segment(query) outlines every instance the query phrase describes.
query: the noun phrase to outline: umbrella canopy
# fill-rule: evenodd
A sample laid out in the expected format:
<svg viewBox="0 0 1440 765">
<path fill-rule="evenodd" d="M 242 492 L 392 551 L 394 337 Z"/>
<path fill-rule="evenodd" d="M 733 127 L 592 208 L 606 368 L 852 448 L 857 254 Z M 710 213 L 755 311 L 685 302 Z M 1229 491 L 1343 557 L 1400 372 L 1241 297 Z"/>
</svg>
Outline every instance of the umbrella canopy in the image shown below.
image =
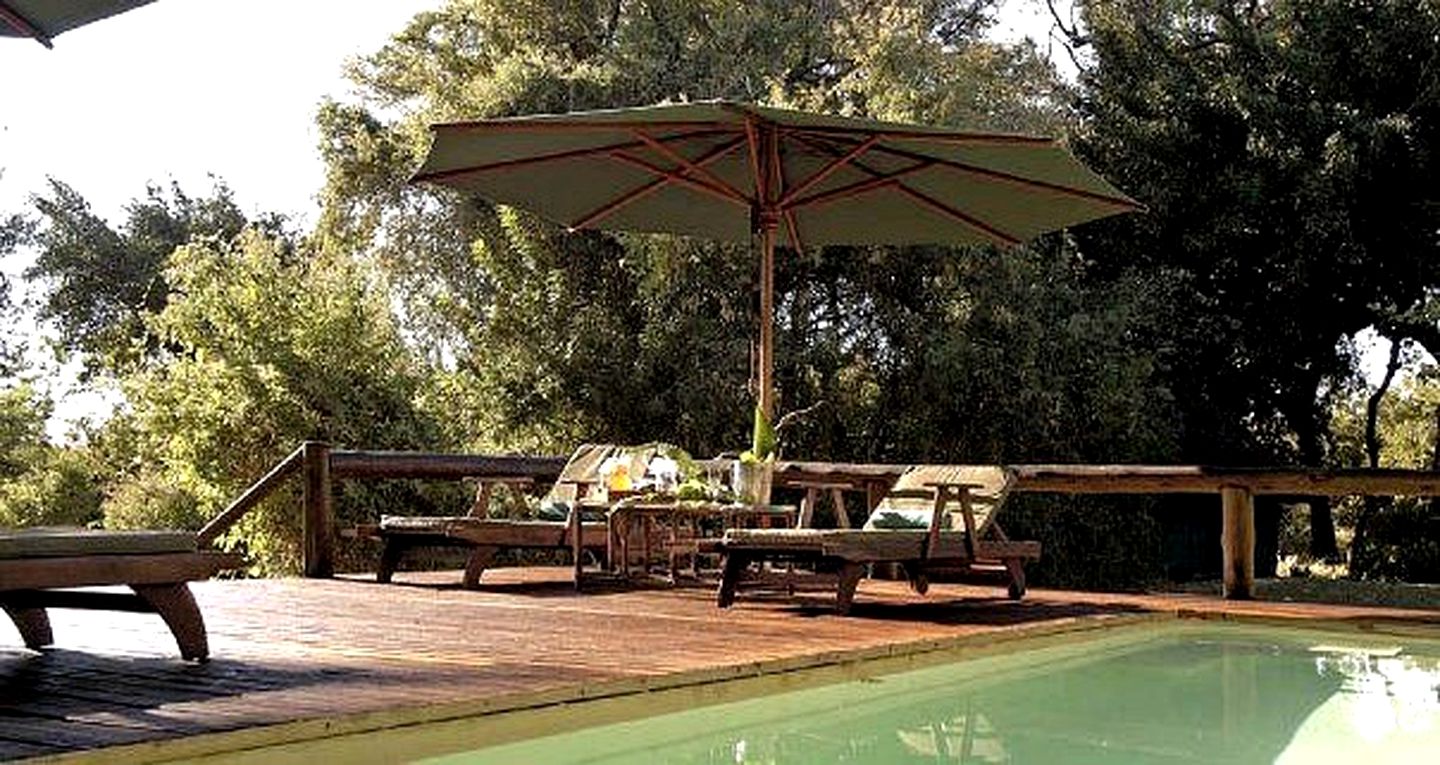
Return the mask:
<svg viewBox="0 0 1440 765">
<path fill-rule="evenodd" d="M 1055 139 L 890 123 L 718 101 L 433 125 L 431 151 L 413 179 L 473 191 L 493 201 L 525 208 L 573 229 L 596 228 L 682 234 L 740 243 L 758 235 L 761 243 L 760 406 L 773 415 L 772 354 L 773 249 L 778 234 L 797 250 L 829 244 L 1018 244 L 1044 232 L 1139 207 L 1137 203 L 1082 165 Z"/>
<path fill-rule="evenodd" d="M 109 17 L 148 3 L 154 0 L 0 0 L 0 36 L 33 38 L 49 49 L 53 46 L 52 41 L 55 36 L 83 25 Z"/>
</svg>

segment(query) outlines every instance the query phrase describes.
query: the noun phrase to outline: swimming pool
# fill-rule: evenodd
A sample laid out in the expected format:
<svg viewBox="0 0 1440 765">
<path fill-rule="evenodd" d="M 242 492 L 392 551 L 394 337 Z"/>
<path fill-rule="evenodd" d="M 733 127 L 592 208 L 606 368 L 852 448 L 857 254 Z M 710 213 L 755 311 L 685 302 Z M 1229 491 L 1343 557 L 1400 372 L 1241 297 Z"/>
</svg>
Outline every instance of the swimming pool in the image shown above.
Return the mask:
<svg viewBox="0 0 1440 765">
<path fill-rule="evenodd" d="M 1440 753 L 1440 642 L 1418 639 L 1182 623 L 1118 630 L 1088 639 L 895 674 L 878 675 L 534 738 L 425 760 L 428 765 L 507 763 L 618 765 L 622 763 L 866 763 L 1007 762 L 1064 763 L 1425 762 Z"/>
<path fill-rule="evenodd" d="M 386 714 L 312 722 L 158 743 L 118 758 L 107 750 L 94 751 L 96 762 L 153 761 L 238 765 L 302 762 L 474 764 L 768 763 L 772 765 L 823 763 L 1219 763 L 1430 762 L 1440 750 L 1440 637 L 1432 624 L 1335 623 L 1325 631 L 1149 614 L 890 646 L 547 691 L 524 698 L 478 699 L 461 710 L 416 708 L 403 723 Z"/>
</svg>

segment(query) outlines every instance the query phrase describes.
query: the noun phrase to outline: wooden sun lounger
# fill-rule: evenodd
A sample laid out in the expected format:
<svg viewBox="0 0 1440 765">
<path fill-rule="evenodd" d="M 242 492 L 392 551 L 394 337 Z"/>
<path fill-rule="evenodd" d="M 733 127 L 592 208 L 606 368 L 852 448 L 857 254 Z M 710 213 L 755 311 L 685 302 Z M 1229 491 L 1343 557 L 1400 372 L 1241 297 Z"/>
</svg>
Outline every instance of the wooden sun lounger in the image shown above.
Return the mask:
<svg viewBox="0 0 1440 765">
<path fill-rule="evenodd" d="M 76 608 L 159 613 L 175 637 L 183 658 L 200 661 L 208 658 L 208 642 L 203 619 L 187 584 L 242 565 L 239 555 L 198 551 L 194 534 L 178 532 L 115 532 L 74 529 L 25 529 L 0 532 L 0 606 L 14 623 L 27 647 L 40 650 L 54 641 L 47 608 Z M 126 585 L 133 593 L 73 590 L 68 588 Z"/>
<path fill-rule="evenodd" d="M 817 569 L 836 571 L 837 612 L 848 613 L 856 588 L 871 563 L 899 563 L 912 586 L 922 594 L 928 589 L 930 570 L 968 569 L 978 564 L 1003 565 L 1009 577 L 1009 596 L 1018 599 L 1025 593 L 1024 562 L 1040 558 L 1040 542 L 1009 540 L 995 519 L 1015 479 L 1009 470 L 996 466 L 925 466 L 908 469 L 872 514 L 864 529 L 729 530 L 717 547 L 724 557 L 722 578 L 716 601 L 721 608 L 733 605 L 737 590 L 754 562 L 787 561 L 815 564 Z M 888 524 L 924 526 L 917 528 L 883 528 Z"/>
<path fill-rule="evenodd" d="M 482 573 L 503 549 L 573 549 L 570 525 L 568 521 L 537 521 L 499 520 L 465 516 L 448 517 L 432 516 L 416 517 L 384 516 L 377 532 L 385 542 L 377 572 L 377 582 L 389 583 L 405 553 L 412 548 L 442 546 L 463 546 L 471 549 L 461 585 L 470 590 L 478 587 Z M 586 522 L 582 527 L 581 547 L 603 555 L 607 548 L 607 526 L 603 523 Z"/>
<path fill-rule="evenodd" d="M 599 469 L 608 457 L 624 455 L 643 466 L 655 452 L 641 448 L 629 448 L 605 444 L 584 444 L 571 455 L 546 500 L 569 505 L 569 517 L 561 520 L 515 520 L 487 518 L 489 489 L 492 483 L 524 483 L 530 479 L 509 479 L 489 477 L 481 480 L 476 499 L 467 516 L 384 516 L 374 533 L 384 544 L 377 570 L 377 582 L 390 582 L 406 552 L 418 547 L 462 547 L 471 549 L 462 582 L 466 589 L 478 588 L 481 575 L 502 549 L 563 549 L 572 551 L 578 589 L 584 549 L 603 555 L 608 551 L 606 523 L 585 521 L 576 536 L 575 528 L 581 517 L 580 501 L 588 489 L 600 482 Z"/>
</svg>

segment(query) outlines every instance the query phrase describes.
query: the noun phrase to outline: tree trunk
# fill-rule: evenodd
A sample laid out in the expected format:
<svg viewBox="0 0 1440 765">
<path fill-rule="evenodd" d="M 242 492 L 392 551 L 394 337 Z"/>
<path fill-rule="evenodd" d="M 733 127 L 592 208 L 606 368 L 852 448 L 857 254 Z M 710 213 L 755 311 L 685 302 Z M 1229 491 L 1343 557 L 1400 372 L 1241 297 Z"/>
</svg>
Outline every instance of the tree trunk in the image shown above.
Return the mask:
<svg viewBox="0 0 1440 765">
<path fill-rule="evenodd" d="M 1333 514 L 1330 497 L 1309 497 L 1307 503 L 1310 510 L 1310 553 L 1313 558 L 1330 561 L 1338 558 L 1338 551 Z"/>
<path fill-rule="evenodd" d="M 1368 465 L 1372 469 L 1380 467 L 1381 443 L 1378 431 L 1378 422 L 1380 407 L 1400 364 L 1403 339 L 1392 340 L 1385 373 L 1381 382 L 1368 398 L 1366 411 L 1365 442 Z M 1369 551 L 1368 528 L 1374 515 L 1389 503 L 1390 499 L 1366 495 L 1363 500 L 1363 505 L 1357 517 L 1350 552 L 1350 575 L 1355 578 L 1363 578 L 1371 565 Z"/>
<path fill-rule="evenodd" d="M 1316 468 L 1323 466 L 1325 457 L 1324 437 L 1327 430 L 1324 410 L 1315 401 L 1313 396 L 1297 397 L 1290 400 L 1286 414 L 1295 430 L 1302 463 L 1307 467 Z M 1308 497 L 1307 502 L 1310 512 L 1310 554 L 1315 559 L 1332 561 L 1338 558 L 1338 549 L 1330 497 Z M 1317 376 L 1309 385 L 1301 385 L 1296 388 L 1312 391 L 1318 390 L 1320 380 Z"/>
</svg>

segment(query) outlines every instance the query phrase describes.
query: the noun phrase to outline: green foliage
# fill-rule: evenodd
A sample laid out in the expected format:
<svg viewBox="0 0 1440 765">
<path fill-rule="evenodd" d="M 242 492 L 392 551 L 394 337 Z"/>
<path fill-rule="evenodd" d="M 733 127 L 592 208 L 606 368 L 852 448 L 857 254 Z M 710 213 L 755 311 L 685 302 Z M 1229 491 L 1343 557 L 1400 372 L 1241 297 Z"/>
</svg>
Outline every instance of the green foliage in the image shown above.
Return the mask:
<svg viewBox="0 0 1440 765">
<path fill-rule="evenodd" d="M 52 410 L 52 402 L 27 382 L 0 389 L 0 527 L 51 525 L 87 525 L 99 520 L 101 498 L 98 468 L 92 455 L 82 447 L 62 447 L 47 443 L 44 426 Z"/>
<path fill-rule="evenodd" d="M 1144 588 L 1164 578 L 1162 541 L 1163 533 L 1155 514 L 1164 512 L 1161 500 L 1148 497 L 1105 498 L 1085 496 L 1064 497 L 1028 494 L 1011 497 L 1007 502 L 1004 526 L 1011 538 L 1042 540 L 1042 559 L 1027 567 L 1027 576 L 1034 585 L 1079 590 L 1128 590 Z"/>
<path fill-rule="evenodd" d="M 101 507 L 105 525 L 111 528 L 128 529 L 196 529 L 207 520 L 194 493 L 175 485 L 170 477 L 159 471 L 146 470 L 138 474 L 121 480 L 112 486 Z"/>
<path fill-rule="evenodd" d="M 754 424 L 752 438 L 752 446 L 748 453 L 754 460 L 761 461 L 772 459 L 776 456 L 777 446 L 777 439 L 775 430 L 770 421 L 761 407 L 756 406 L 754 410 Z"/>
<path fill-rule="evenodd" d="M 1350 576 L 1359 579 L 1383 579 L 1409 582 L 1440 583 L 1440 519 L 1433 501 L 1410 497 L 1400 497 L 1372 509 L 1365 521 L 1363 535 L 1358 534 L 1352 542 Z M 1362 506 L 1357 512 L 1366 512 Z"/>
<path fill-rule="evenodd" d="M 163 310 L 147 320 L 147 327 L 173 351 L 121 378 L 129 409 L 108 423 L 99 444 L 138 468 L 128 474 L 106 504 L 107 521 L 125 525 L 155 522 L 194 528 L 217 511 L 300 442 L 308 438 L 369 448 L 411 448 L 435 444 L 438 434 L 431 420 L 415 408 L 422 380 L 412 355 L 405 349 L 382 294 L 370 286 L 360 265 L 342 257 L 310 252 L 255 230 L 246 230 L 232 242 L 195 242 L 175 250 L 164 273 L 174 292 Z M 267 569 L 286 570 L 297 558 L 299 520 L 293 496 L 271 500 L 236 532 Z M 338 511 L 344 520 L 376 517 L 375 507 L 342 501 Z"/>
<path fill-rule="evenodd" d="M 581 437 L 620 441 L 677 440 L 704 454 L 724 450 L 747 423 L 749 338 L 753 333 L 754 260 L 746 249 L 660 237 L 614 237 L 588 233 L 566 235 L 521 214 L 405 183 L 427 145 L 425 125 L 432 121 L 653 103 L 669 99 L 727 97 L 883 116 L 1016 129 L 1052 127 L 1062 122 L 1058 83 L 1035 51 L 981 42 L 992 1 L 788 3 L 688 2 L 582 3 L 537 1 L 520 3 L 454 2 L 417 18 L 385 48 L 352 66 L 352 75 L 371 104 L 402 116 L 388 124 L 367 107 L 329 105 L 321 113 L 322 144 L 329 171 L 320 236 L 375 256 L 402 299 L 404 315 L 432 359 L 455 359 L 457 367 L 446 382 L 499 415 L 469 428 L 473 442 L 563 451 Z"/>
<path fill-rule="evenodd" d="M 39 217 L 14 223 L 24 228 L 15 246 L 31 246 L 38 252 L 34 264 L 25 273 L 26 279 L 40 284 L 45 294 L 38 318 L 53 322 L 59 333 L 59 345 L 64 351 L 81 353 L 89 371 L 122 369 L 136 362 L 139 357 L 157 350 L 158 338 L 146 330 L 146 318 L 164 307 L 170 288 L 162 271 L 171 251 L 195 238 L 233 239 L 247 223 L 227 187 L 219 183 L 208 198 L 190 198 L 175 184 L 167 192 L 156 186 L 147 187 L 146 196 L 126 205 L 126 222 L 118 231 L 94 213 L 78 191 L 52 178 L 49 197 L 37 195 L 31 200 Z M 263 224 L 275 231 L 282 222 L 272 215 Z"/>
<path fill-rule="evenodd" d="M 36 461 L 22 474 L 0 482 L 0 527 L 33 526 L 87 526 L 97 524 L 101 518 L 101 486 L 94 458 L 83 448 L 47 446 L 38 452 Z"/>
<path fill-rule="evenodd" d="M 1083 229 L 1082 247 L 1106 272 L 1172 273 L 1185 290 L 1174 292 L 1176 321 L 1164 327 L 1154 346 L 1180 409 L 1185 459 L 1199 461 L 1325 463 L 1330 397 L 1354 368 L 1344 338 L 1412 310 L 1440 281 L 1440 212 L 1430 195 L 1440 120 L 1440 76 L 1434 67 L 1440 8 L 1424 0 L 1359 3 L 1343 0 L 1279 0 L 1265 3 L 1195 0 L 1151 4 L 1096 0 L 1082 4 L 1094 65 L 1083 74 L 1083 125 L 1075 145 L 1090 163 L 1151 208 L 1146 215 L 1122 216 Z"/>
<path fill-rule="evenodd" d="M 25 472 L 37 461 L 36 452 L 44 447 L 45 424 L 52 411 L 52 403 L 27 382 L 0 388 L 0 480 L 13 478 Z"/>
<path fill-rule="evenodd" d="M 1349 560 L 1351 577 L 1367 579 L 1396 579 L 1413 582 L 1440 582 L 1440 519 L 1433 499 L 1402 497 L 1353 501 L 1342 508 L 1353 529 Z M 1381 468 L 1429 469 L 1435 464 L 1436 414 L 1440 409 L 1440 371 L 1433 364 L 1421 368 L 1418 373 L 1401 378 L 1378 411 L 1377 432 L 1381 447 Z M 1336 464 L 1349 467 L 1368 466 L 1365 444 L 1366 394 L 1348 390 L 1337 400 L 1333 419 L 1336 443 Z"/>
</svg>

